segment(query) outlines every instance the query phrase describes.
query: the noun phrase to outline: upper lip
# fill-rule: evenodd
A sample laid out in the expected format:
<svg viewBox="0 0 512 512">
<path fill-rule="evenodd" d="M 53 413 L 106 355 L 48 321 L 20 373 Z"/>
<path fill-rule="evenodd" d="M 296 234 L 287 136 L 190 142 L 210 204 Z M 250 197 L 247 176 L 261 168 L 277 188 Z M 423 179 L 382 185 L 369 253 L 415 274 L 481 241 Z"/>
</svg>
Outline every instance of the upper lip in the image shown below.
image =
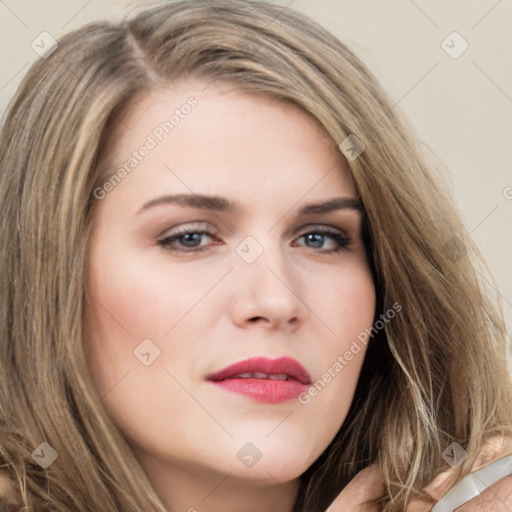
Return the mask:
<svg viewBox="0 0 512 512">
<path fill-rule="evenodd" d="M 289 357 L 282 357 L 275 359 L 271 359 L 263 357 L 255 357 L 235 363 L 217 372 L 208 375 L 206 380 L 218 381 L 225 380 L 244 373 L 251 372 L 256 372 L 268 375 L 277 375 L 286 374 L 287 376 L 307 385 L 311 384 L 311 377 L 305 368 L 298 362 L 294 359 Z"/>
</svg>

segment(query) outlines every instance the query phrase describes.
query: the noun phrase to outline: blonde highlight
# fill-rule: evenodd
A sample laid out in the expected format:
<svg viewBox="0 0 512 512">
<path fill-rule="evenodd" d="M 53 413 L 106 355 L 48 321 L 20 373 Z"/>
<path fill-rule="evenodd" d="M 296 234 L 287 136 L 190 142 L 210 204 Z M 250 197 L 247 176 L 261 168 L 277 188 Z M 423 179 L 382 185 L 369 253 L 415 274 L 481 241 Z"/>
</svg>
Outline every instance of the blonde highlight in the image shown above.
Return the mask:
<svg viewBox="0 0 512 512">
<path fill-rule="evenodd" d="M 364 206 L 367 246 L 379 298 L 377 315 L 399 303 L 404 309 L 370 343 L 351 409 L 336 438 L 303 476 L 294 512 L 322 512 L 358 471 L 378 461 L 387 491 L 378 504 L 383 512 L 401 511 L 445 467 L 442 451 L 455 440 L 470 454 L 460 469 L 460 477 L 467 473 L 486 439 L 497 434 L 512 434 L 512 383 L 506 366 L 507 350 L 504 322 L 479 274 L 488 271 L 443 186 L 442 179 L 373 75 L 346 45 L 303 15 L 266 2 L 221 0 L 213 7 L 205 0 L 157 5 L 122 23 L 93 23 L 64 37 L 49 58 L 36 62 L 22 82 L 5 115 L 0 146 L 0 193 L 4 211 L 0 226 L 5 242 L 0 249 L 4 270 L 1 275 L 0 402 L 0 465 L 14 485 L 4 499 L 4 510 L 72 510 L 166 511 L 127 443 L 102 408 L 84 360 L 82 315 L 85 300 L 85 266 L 94 202 L 93 191 L 113 169 L 107 149 L 125 110 L 150 90 L 187 78 L 226 82 L 243 91 L 295 104 L 311 114 L 338 144 L 355 134 L 366 149 L 348 165 Z M 58 462 L 45 469 L 35 463 L 30 453 L 44 440 L 59 452 Z"/>
</svg>

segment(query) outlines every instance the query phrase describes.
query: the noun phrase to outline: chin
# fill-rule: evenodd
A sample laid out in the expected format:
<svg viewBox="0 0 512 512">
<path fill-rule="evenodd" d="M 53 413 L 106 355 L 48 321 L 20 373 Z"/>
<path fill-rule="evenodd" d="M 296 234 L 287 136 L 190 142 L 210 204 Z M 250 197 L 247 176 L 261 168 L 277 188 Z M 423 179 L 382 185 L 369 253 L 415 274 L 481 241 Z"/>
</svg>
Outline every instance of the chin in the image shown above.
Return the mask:
<svg viewBox="0 0 512 512">
<path fill-rule="evenodd" d="M 283 453 L 276 456 L 266 457 L 266 461 L 262 459 L 251 468 L 247 468 L 242 465 L 236 465 L 236 469 L 232 467 L 231 477 L 251 483 L 256 486 L 275 485 L 276 481 L 280 483 L 284 483 L 293 481 L 300 477 L 308 468 L 313 462 L 302 458 L 293 458 L 292 454 Z"/>
<path fill-rule="evenodd" d="M 292 431 L 284 430 L 278 434 L 277 428 L 268 438 L 263 437 L 259 438 L 255 437 L 243 442 L 236 442 L 235 454 L 237 464 L 232 464 L 231 470 L 239 477 L 265 482 L 270 480 L 284 482 L 295 480 L 302 475 L 323 451 L 324 445 L 302 435 L 294 436 Z"/>
</svg>

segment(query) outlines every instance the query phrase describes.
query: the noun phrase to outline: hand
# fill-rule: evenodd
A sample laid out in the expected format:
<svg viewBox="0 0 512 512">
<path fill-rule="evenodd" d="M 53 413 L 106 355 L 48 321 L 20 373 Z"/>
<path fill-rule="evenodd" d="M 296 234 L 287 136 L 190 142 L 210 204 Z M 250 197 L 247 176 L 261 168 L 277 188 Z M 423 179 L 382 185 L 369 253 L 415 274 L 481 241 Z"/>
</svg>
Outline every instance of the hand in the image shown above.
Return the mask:
<svg viewBox="0 0 512 512">
<path fill-rule="evenodd" d="M 378 508 L 365 506 L 363 502 L 380 497 L 384 492 L 384 487 L 380 473 L 379 465 L 376 463 L 361 471 L 355 476 L 336 498 L 325 512 L 378 512 Z"/>
<path fill-rule="evenodd" d="M 370 500 L 376 499 L 383 495 L 385 488 L 380 473 L 380 469 L 378 463 L 374 463 L 357 474 L 342 491 L 328 508 L 325 512 L 380 512 L 379 507 L 365 505 L 364 503 Z M 429 512 L 438 500 L 432 499 L 428 498 L 418 498 L 409 503 L 406 512 Z M 453 482 L 447 479 L 447 475 L 444 473 L 437 477 L 429 487 L 430 492 L 438 491 L 438 499 L 444 490 Z"/>
</svg>

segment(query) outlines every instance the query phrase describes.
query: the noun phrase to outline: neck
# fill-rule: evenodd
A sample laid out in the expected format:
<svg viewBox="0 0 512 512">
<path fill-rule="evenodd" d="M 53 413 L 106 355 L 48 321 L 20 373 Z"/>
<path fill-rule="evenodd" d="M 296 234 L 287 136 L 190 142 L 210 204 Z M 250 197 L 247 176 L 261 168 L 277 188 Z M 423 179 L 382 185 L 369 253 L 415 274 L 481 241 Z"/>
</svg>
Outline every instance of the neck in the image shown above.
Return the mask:
<svg viewBox="0 0 512 512">
<path fill-rule="evenodd" d="M 299 479 L 282 483 L 275 481 L 269 474 L 267 482 L 255 481 L 226 473 L 214 471 L 209 468 L 198 467 L 170 467 L 169 463 L 152 459 L 150 464 L 141 459 L 139 459 L 152 485 L 169 512 L 262 512 L 292 512 L 298 489 Z"/>
</svg>

